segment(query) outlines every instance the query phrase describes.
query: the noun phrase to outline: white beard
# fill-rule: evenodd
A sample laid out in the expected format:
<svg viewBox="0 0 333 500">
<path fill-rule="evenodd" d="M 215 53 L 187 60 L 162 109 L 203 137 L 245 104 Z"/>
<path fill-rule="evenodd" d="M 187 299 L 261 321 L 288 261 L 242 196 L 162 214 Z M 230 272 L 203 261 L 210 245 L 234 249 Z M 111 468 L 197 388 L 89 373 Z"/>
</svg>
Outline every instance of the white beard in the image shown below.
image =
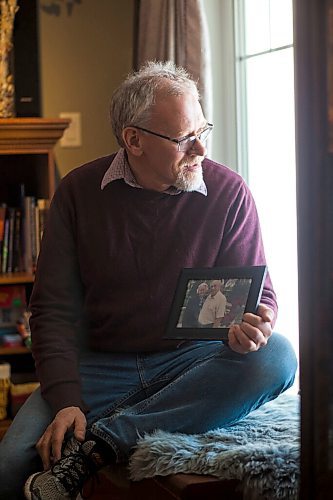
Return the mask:
<svg viewBox="0 0 333 500">
<path fill-rule="evenodd" d="M 201 166 L 193 172 L 187 171 L 183 166 L 179 171 L 176 182 L 175 181 L 174 187 L 183 191 L 190 192 L 195 190 L 199 188 L 203 181 L 202 167 Z"/>
</svg>

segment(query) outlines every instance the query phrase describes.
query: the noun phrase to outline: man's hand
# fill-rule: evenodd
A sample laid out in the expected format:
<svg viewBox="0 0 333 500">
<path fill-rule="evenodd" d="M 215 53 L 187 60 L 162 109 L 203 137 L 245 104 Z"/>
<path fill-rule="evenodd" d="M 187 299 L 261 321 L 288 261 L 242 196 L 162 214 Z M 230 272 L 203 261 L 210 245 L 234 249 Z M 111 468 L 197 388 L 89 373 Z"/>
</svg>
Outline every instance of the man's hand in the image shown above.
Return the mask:
<svg viewBox="0 0 333 500">
<path fill-rule="evenodd" d="M 256 351 L 267 344 L 267 342 L 272 333 L 272 322 L 274 318 L 274 312 L 267 306 L 263 304 L 259 304 L 257 311 L 257 314 L 245 313 L 241 324 L 230 327 L 228 334 L 229 347 L 236 352 L 243 354 Z"/>
<path fill-rule="evenodd" d="M 79 441 L 83 441 L 85 436 L 86 426 L 86 417 L 79 407 L 67 407 L 60 410 L 39 440 L 36 445 L 37 450 L 42 459 L 44 470 L 50 469 L 51 465 L 60 459 L 62 446 L 66 432 L 70 429 L 73 429 L 75 438 Z"/>
</svg>

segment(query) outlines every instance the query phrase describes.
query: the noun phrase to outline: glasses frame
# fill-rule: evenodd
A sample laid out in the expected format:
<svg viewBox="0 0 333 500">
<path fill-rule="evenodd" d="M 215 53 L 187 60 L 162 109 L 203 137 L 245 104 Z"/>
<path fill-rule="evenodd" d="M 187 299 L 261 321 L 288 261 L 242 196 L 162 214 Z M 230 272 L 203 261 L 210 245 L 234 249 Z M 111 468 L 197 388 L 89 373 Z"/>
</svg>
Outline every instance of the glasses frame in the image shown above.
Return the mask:
<svg viewBox="0 0 333 500">
<path fill-rule="evenodd" d="M 207 136 L 204 140 L 206 140 L 214 125 L 208 122 L 207 125 L 199 134 L 190 134 L 179 139 L 170 137 L 162 134 L 160 134 L 150 130 L 139 126 L 133 125 L 133 127 L 137 129 L 150 134 L 170 141 L 176 144 L 178 148 L 178 152 L 184 152 L 192 148 L 197 140 L 201 140 L 201 135 L 208 131 Z M 185 149 L 181 149 L 181 143 L 191 143 L 192 140 L 193 142 L 190 147 Z"/>
</svg>

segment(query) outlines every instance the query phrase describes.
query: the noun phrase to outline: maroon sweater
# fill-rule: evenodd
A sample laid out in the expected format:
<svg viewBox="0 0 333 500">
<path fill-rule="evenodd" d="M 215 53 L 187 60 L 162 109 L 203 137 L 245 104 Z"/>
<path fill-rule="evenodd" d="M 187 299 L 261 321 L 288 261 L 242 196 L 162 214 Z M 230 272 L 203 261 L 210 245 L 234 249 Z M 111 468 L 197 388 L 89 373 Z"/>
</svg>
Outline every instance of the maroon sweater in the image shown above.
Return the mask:
<svg viewBox="0 0 333 500">
<path fill-rule="evenodd" d="M 257 214 L 253 199 L 245 183 L 237 173 L 207 159 L 203 163 L 204 178 L 208 192 L 207 197 L 196 192 L 173 195 L 131 187 L 122 180 L 113 181 L 101 190 L 101 181 L 113 158 L 109 156 L 94 161 L 70 172 L 61 182 L 53 198 L 43 239 L 31 302 L 32 347 L 43 395 L 55 412 L 66 406 L 85 406 L 81 400 L 78 370 L 78 352 L 80 343 L 86 337 L 90 349 L 103 351 L 134 352 L 174 349 L 179 342 L 162 340 L 167 320 L 180 271 L 185 267 L 244 266 L 266 264 Z M 267 276 L 261 301 L 277 312 L 276 300 L 269 276 Z"/>
</svg>

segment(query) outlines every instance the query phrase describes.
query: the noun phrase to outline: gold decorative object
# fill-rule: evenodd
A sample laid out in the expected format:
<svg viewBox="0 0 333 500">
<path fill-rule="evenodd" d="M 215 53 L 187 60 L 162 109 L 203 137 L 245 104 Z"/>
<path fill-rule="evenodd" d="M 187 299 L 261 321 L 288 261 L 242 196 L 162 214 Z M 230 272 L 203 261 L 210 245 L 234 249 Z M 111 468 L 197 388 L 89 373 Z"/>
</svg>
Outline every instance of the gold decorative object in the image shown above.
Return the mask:
<svg viewBox="0 0 333 500">
<path fill-rule="evenodd" d="M 14 79 L 10 69 L 10 55 L 13 44 L 12 41 L 15 15 L 18 9 L 17 0 L 0 0 L 0 118 L 9 118 L 14 116 L 15 110 L 14 100 L 15 96 Z"/>
</svg>

